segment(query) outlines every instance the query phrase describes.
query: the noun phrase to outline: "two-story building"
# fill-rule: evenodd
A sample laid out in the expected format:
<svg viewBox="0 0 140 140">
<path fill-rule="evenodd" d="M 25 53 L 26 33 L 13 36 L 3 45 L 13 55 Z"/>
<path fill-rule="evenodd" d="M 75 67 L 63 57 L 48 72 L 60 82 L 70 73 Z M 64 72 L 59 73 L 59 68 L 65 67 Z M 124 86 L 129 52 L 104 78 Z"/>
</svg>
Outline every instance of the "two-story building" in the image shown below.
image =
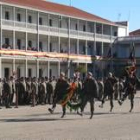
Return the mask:
<svg viewBox="0 0 140 140">
<path fill-rule="evenodd" d="M 25 76 L 26 77 L 38 77 L 47 76 L 49 77 L 54 76 L 58 77 L 61 71 L 64 71 L 70 78 L 77 67 L 81 66 L 85 67 L 87 71 L 92 71 L 97 77 L 105 75 L 105 70 L 111 62 L 106 59 L 98 59 L 99 57 L 102 58 L 107 56 L 109 48 L 111 47 L 111 45 L 118 36 L 126 36 L 128 33 L 128 26 L 121 24 L 116 23 L 86 12 L 77 8 L 73 7 L 49 2 L 41 0 L 23 0 L 0 0 L 0 67 L 0 78 L 8 77 L 14 73 L 12 72 L 16 72 L 17 77 Z"/>
</svg>

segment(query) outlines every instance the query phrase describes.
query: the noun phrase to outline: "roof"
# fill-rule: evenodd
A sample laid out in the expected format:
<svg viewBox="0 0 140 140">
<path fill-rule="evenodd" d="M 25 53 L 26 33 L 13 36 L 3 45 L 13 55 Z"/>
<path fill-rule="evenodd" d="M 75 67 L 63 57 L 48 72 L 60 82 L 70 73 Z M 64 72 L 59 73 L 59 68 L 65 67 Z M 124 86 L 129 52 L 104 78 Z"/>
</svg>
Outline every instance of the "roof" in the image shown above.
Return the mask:
<svg viewBox="0 0 140 140">
<path fill-rule="evenodd" d="M 128 34 L 131 36 L 140 36 L 140 29 L 133 31 Z"/>
<path fill-rule="evenodd" d="M 0 0 L 2 2 L 3 2 L 16 5 L 29 7 L 34 8 L 40 10 L 51 12 L 57 13 L 65 15 L 79 18 L 83 18 L 88 20 L 97 21 L 102 23 L 111 24 L 116 24 L 106 19 L 100 17 L 93 14 L 88 13 L 84 11 L 71 6 L 61 5 L 63 4 L 58 4 L 42 0 Z"/>
</svg>

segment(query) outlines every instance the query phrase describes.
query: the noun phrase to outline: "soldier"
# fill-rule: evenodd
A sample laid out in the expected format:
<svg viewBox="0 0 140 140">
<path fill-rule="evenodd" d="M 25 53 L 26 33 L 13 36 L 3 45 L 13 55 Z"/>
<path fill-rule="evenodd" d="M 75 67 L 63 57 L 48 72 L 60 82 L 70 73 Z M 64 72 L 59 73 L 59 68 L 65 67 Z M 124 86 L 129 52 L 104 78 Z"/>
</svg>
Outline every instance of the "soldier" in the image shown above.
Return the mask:
<svg viewBox="0 0 140 140">
<path fill-rule="evenodd" d="M 34 105 L 38 103 L 37 102 L 38 97 L 37 99 L 38 95 L 38 84 L 36 80 L 36 77 L 35 77 L 32 79 L 31 88 L 32 102 L 32 106 L 36 106 Z"/>
<path fill-rule="evenodd" d="M 128 95 L 131 103 L 131 107 L 129 112 L 131 112 L 134 106 L 134 96 L 136 92 L 136 87 L 137 79 L 132 71 L 127 78 L 126 85 L 126 89 L 125 93 L 122 98 L 122 99 L 117 102 L 121 105 L 122 105 L 122 104 L 126 98 Z"/>
<path fill-rule="evenodd" d="M 101 100 L 104 94 L 104 85 L 103 80 L 98 80 L 99 92 L 98 99 Z"/>
<path fill-rule="evenodd" d="M 48 104 L 51 104 L 52 99 L 51 101 L 51 99 L 53 92 L 53 87 L 51 83 L 52 83 L 52 79 L 51 77 L 47 84 L 47 94 Z"/>
<path fill-rule="evenodd" d="M 87 77 L 83 85 L 83 95 L 84 93 L 83 97 L 84 95 L 82 102 L 81 109 L 81 113 L 79 113 L 82 117 L 83 113 L 83 112 L 86 105 L 89 100 L 90 103 L 90 108 L 91 114 L 90 119 L 92 119 L 94 111 L 94 98 L 98 98 L 97 97 L 99 90 L 98 84 L 94 77 L 93 76 L 91 72 L 88 72 Z"/>
<path fill-rule="evenodd" d="M 117 81 L 117 79 L 113 76 L 111 72 L 110 72 L 108 77 L 105 81 L 104 88 L 104 95 L 102 101 L 102 103 L 99 107 L 103 108 L 103 105 L 105 102 L 106 97 L 108 96 L 110 100 L 110 107 L 111 105 L 110 112 L 111 112 L 114 106 L 113 103 L 113 97 L 114 89 L 114 85 Z"/>
<path fill-rule="evenodd" d="M 40 100 L 42 105 L 45 104 L 46 104 L 46 83 L 44 78 L 42 76 L 40 86 Z"/>
<path fill-rule="evenodd" d="M 63 72 L 61 72 L 60 77 L 57 82 L 56 85 L 54 95 L 54 101 L 52 106 L 53 107 L 48 109 L 50 113 L 53 113 L 55 108 L 56 108 L 56 104 L 60 102 L 63 98 L 66 93 L 67 93 L 70 86 L 68 82 L 67 80 L 66 82 L 65 75 Z M 63 106 L 63 113 L 61 117 L 62 119 L 66 113 L 66 106 Z"/>
<path fill-rule="evenodd" d="M 10 97 L 11 89 L 9 88 L 11 88 L 8 83 L 10 81 L 8 80 L 4 80 L 3 88 L 4 92 L 4 95 L 3 95 L 5 103 L 5 107 L 7 108 L 11 108 L 10 103 Z"/>
<path fill-rule="evenodd" d="M 29 104 L 31 99 L 31 95 L 32 91 L 31 86 L 31 78 L 27 78 L 26 83 L 26 93 L 25 98 L 26 104 Z"/>
<path fill-rule="evenodd" d="M 25 78 L 23 77 L 21 77 L 19 84 L 18 96 L 19 98 L 18 97 L 19 103 L 19 104 L 23 104 L 21 105 L 25 104 L 25 99 L 26 89 L 26 85 Z"/>
<path fill-rule="evenodd" d="M 11 106 L 12 104 L 15 90 L 15 83 L 12 81 L 14 80 L 12 76 L 11 76 L 9 80 L 8 79 L 8 84 L 10 88 L 10 89 L 9 93 L 10 91 L 9 98 L 9 102 Z"/>
</svg>

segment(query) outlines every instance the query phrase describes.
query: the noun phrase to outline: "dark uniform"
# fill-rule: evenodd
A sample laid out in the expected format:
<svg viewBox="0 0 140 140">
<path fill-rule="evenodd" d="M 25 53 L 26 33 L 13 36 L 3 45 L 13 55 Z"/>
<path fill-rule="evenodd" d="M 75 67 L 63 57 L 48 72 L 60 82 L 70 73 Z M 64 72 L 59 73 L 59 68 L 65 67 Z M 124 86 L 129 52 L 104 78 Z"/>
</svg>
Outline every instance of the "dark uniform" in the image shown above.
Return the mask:
<svg viewBox="0 0 140 140">
<path fill-rule="evenodd" d="M 55 108 L 56 108 L 56 104 L 58 103 L 63 99 L 64 95 L 66 95 L 68 92 L 69 87 L 69 83 L 68 83 L 66 79 L 65 81 L 64 75 L 65 77 L 64 73 L 61 73 L 61 75 L 60 79 L 57 80 L 59 81 L 57 81 L 54 93 L 54 101 L 52 107 L 52 109 L 49 108 L 49 110 L 52 114 Z M 66 106 L 63 106 L 63 107 L 62 111 L 63 109 L 62 119 L 66 113 Z"/>
<path fill-rule="evenodd" d="M 103 97 L 101 106 L 98 107 L 103 107 L 103 105 L 105 102 L 106 97 L 108 96 L 110 100 L 110 107 L 111 105 L 110 112 L 111 112 L 114 106 L 113 104 L 113 100 L 114 86 L 117 81 L 117 79 L 111 75 L 113 74 L 111 73 L 109 73 L 109 77 L 105 80 L 104 87 L 104 96 Z"/>
<path fill-rule="evenodd" d="M 97 97 L 99 90 L 97 81 L 92 77 L 92 72 L 91 74 L 89 71 L 88 76 L 83 85 L 83 98 L 81 108 L 81 116 L 83 112 L 86 105 L 89 100 L 90 104 L 90 108 L 91 114 L 90 119 L 92 119 L 94 111 L 94 98 L 98 98 Z"/>
<path fill-rule="evenodd" d="M 131 112 L 134 106 L 134 96 L 136 92 L 136 87 L 137 79 L 133 74 L 132 72 L 130 75 L 130 76 L 127 77 L 126 86 L 125 94 L 124 95 L 122 99 L 120 101 L 119 99 L 119 103 L 121 106 L 124 100 L 125 100 L 128 95 L 131 103 L 131 107 L 129 112 Z"/>
<path fill-rule="evenodd" d="M 10 105 L 10 87 L 7 81 L 4 81 L 3 87 L 4 93 L 3 97 L 5 102 L 5 107 L 7 108 L 11 108 Z"/>
</svg>

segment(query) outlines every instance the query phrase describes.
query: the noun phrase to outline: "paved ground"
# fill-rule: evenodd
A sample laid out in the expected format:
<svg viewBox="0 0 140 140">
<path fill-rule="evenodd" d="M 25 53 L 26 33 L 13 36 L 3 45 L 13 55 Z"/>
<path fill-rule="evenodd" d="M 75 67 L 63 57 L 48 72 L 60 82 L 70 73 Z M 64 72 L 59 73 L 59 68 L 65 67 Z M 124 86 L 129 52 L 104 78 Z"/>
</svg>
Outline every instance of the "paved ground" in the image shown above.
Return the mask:
<svg viewBox="0 0 140 140">
<path fill-rule="evenodd" d="M 135 107 L 133 113 L 128 113 L 130 108 L 130 104 L 128 100 L 120 107 L 116 101 L 115 106 L 113 113 L 109 113 L 109 102 L 106 103 L 103 109 L 99 108 L 99 102 L 96 102 L 95 107 L 95 114 L 92 120 L 88 119 L 89 117 L 89 105 L 87 106 L 85 111 L 85 115 L 82 117 L 73 112 L 72 114 L 68 112 L 67 116 L 63 119 L 60 118 L 61 114 L 61 107 L 58 105 L 55 114 L 51 115 L 47 110 L 49 106 L 45 105 L 45 106 L 30 107 L 30 106 L 19 107 L 18 109 L 13 108 L 11 109 L 6 109 L 4 108 L 0 110 L 0 140 L 109 140 L 140 140 L 140 92 L 135 99 Z"/>
</svg>

